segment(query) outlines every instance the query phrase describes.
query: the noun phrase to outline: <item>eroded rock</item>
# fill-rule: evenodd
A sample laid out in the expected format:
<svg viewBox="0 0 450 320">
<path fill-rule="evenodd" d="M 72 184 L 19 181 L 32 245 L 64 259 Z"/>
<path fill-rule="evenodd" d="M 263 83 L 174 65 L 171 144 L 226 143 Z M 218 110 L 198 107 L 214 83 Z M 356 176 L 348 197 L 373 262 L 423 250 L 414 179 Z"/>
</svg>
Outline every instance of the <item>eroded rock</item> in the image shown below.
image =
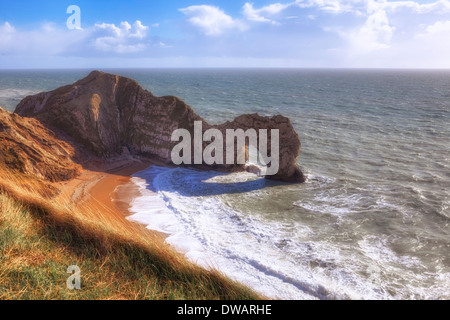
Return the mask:
<svg viewBox="0 0 450 320">
<path fill-rule="evenodd" d="M 26 117 L 33 117 L 75 143 L 79 147 L 89 150 L 102 160 L 126 153 L 159 159 L 171 163 L 171 150 L 177 142 L 170 141 L 174 129 L 184 128 L 193 133 L 195 121 L 202 121 L 204 131 L 211 128 L 217 128 L 223 132 L 227 129 L 280 129 L 280 164 L 278 173 L 266 178 L 290 182 L 304 182 L 304 177 L 296 163 L 300 150 L 300 140 L 289 119 L 283 116 L 265 117 L 254 114 L 237 117 L 234 121 L 215 126 L 210 125 L 194 112 L 192 108 L 178 98 L 173 96 L 157 97 L 142 88 L 135 80 L 97 71 L 93 71 L 85 78 L 71 85 L 62 87 L 50 92 L 46 92 L 27 97 L 20 102 L 15 111 L 19 115 Z M 245 165 L 215 165 L 210 168 L 232 171 L 245 169 Z M 202 168 L 209 168 L 206 164 Z"/>
<path fill-rule="evenodd" d="M 54 133 L 46 128 L 38 121 L 34 119 L 24 118 L 16 114 L 13 114 L 0 108 L 0 165 L 22 173 L 53 182 L 69 180 L 78 175 L 81 167 L 72 161 L 74 153 L 72 146 L 56 137 Z"/>
</svg>

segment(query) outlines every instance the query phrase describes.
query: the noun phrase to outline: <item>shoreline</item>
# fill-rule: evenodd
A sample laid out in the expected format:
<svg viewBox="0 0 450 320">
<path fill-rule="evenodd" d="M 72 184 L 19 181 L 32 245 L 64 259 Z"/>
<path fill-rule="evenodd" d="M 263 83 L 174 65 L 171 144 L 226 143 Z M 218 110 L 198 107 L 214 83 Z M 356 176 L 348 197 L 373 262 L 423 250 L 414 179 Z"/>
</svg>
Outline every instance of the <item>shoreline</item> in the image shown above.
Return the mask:
<svg viewBox="0 0 450 320">
<path fill-rule="evenodd" d="M 132 201 L 142 195 L 138 185 L 134 184 L 131 180 L 133 174 L 144 170 L 153 165 L 169 167 L 157 161 L 142 162 L 129 160 L 108 170 L 101 171 L 83 170 L 80 176 L 66 183 L 61 193 L 71 194 L 73 204 L 79 208 L 87 207 L 88 218 L 101 224 L 113 225 L 115 230 L 119 230 L 138 239 L 149 241 L 158 247 L 167 249 L 191 263 L 207 272 L 214 270 L 234 281 L 265 297 L 278 297 L 261 290 L 252 283 L 247 283 L 243 277 L 239 278 L 219 267 L 214 258 L 207 251 L 205 256 L 194 249 L 191 253 L 191 247 L 186 247 L 187 241 L 178 239 L 173 244 L 169 238 L 174 235 L 150 228 L 152 224 L 129 218 L 140 213 L 131 211 Z M 156 204 L 159 209 L 158 202 L 148 201 L 148 194 L 146 196 L 148 203 Z M 163 202 L 161 206 L 162 211 L 168 210 Z M 157 193 L 153 193 L 155 197 L 159 197 Z"/>
<path fill-rule="evenodd" d="M 142 171 L 155 164 L 161 165 L 162 164 L 151 160 L 141 161 L 133 159 L 129 160 L 119 161 L 117 165 L 111 168 L 99 168 L 99 170 L 83 169 L 79 176 L 69 181 L 59 184 L 61 192 L 54 200 L 59 201 L 70 198 L 74 205 L 80 208 L 88 207 L 99 213 L 93 218 L 106 219 L 111 219 L 114 223 L 119 224 L 127 229 L 142 229 L 144 234 L 149 235 L 152 240 L 158 239 L 164 242 L 168 235 L 154 230 L 149 229 L 143 224 L 126 219 L 135 213 L 130 211 L 132 201 L 141 195 L 138 187 L 131 182 L 132 175 L 138 172 Z"/>
</svg>

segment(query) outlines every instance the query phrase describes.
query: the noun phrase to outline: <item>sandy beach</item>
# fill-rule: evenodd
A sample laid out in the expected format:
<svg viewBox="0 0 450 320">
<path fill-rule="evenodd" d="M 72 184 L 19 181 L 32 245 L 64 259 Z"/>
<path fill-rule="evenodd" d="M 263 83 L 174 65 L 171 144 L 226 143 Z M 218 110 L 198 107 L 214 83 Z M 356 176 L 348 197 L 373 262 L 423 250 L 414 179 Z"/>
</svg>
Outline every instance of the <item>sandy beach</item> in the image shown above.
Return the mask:
<svg viewBox="0 0 450 320">
<path fill-rule="evenodd" d="M 143 162 L 134 160 L 132 161 L 123 161 L 116 163 L 114 167 L 108 168 L 100 168 L 96 170 L 83 169 L 80 175 L 76 178 L 59 185 L 61 191 L 55 201 L 70 201 L 80 208 L 87 207 L 90 214 L 94 213 L 96 216 L 92 218 L 100 220 L 108 219 L 108 223 L 112 223 L 128 230 L 134 231 L 139 230 L 153 239 L 157 238 L 163 241 L 167 235 L 147 229 L 142 225 L 128 220 L 127 217 L 134 213 L 129 211 L 131 202 L 140 194 L 137 186 L 131 183 L 131 176 L 135 173 L 143 170 L 156 163 L 148 161 Z"/>
</svg>

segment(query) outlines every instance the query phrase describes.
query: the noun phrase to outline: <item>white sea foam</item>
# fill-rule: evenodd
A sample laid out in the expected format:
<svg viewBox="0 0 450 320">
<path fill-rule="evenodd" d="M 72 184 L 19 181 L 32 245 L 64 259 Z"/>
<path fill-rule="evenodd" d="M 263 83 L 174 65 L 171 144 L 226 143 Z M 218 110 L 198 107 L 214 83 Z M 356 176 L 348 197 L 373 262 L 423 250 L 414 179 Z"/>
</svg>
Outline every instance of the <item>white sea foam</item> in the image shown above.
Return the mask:
<svg viewBox="0 0 450 320">
<path fill-rule="evenodd" d="M 3 88 L 1 89 L 0 90 L 0 100 L 7 101 L 13 101 L 20 100 L 26 97 L 27 96 L 39 93 L 41 91 L 25 89 L 9 88 Z"/>
<path fill-rule="evenodd" d="M 317 191 L 313 198 L 306 200 L 301 200 L 294 203 L 294 205 L 317 213 L 328 214 L 339 217 L 342 217 L 348 214 L 357 213 L 369 203 L 373 201 L 370 196 L 360 193 L 349 194 L 338 192 L 341 190 L 331 189 L 327 189 L 322 191 Z"/>
<path fill-rule="evenodd" d="M 320 175 L 309 173 L 310 174 L 305 174 L 306 178 L 306 183 L 311 183 L 328 184 L 333 182 L 337 180 L 336 179 L 331 177 L 323 176 L 325 175 Z"/>
<path fill-rule="evenodd" d="M 26 97 L 26 96 L 35 94 L 39 92 L 39 91 L 27 89 L 7 88 L 3 88 L 1 89 L 0 90 L 0 99 L 20 99 Z"/>
<path fill-rule="evenodd" d="M 8 88 L 0 88 L 0 105 L 10 111 L 13 111 L 15 107 L 21 100 L 27 96 L 35 94 L 36 94 L 40 91 L 26 89 Z"/>
<path fill-rule="evenodd" d="M 286 272 L 276 265 L 262 261 L 261 256 L 268 260 L 278 259 L 276 247 L 269 243 L 277 241 L 268 237 L 269 228 L 263 227 L 257 223 L 224 206 L 216 197 L 196 197 L 180 196 L 172 185 L 171 176 L 175 171 L 184 169 L 171 169 L 153 167 L 142 175 L 149 181 L 153 180 L 154 187 L 158 190 L 158 194 L 144 187 L 149 187 L 143 179 L 134 177 L 132 181 L 141 187 L 142 197 L 137 198 L 133 204 L 131 210 L 137 213 L 130 217 L 131 220 L 147 224 L 148 228 L 168 233 L 167 242 L 179 250 L 185 253 L 188 258 L 206 267 L 214 267 L 226 273 L 233 278 L 257 289 L 264 294 L 272 297 L 301 299 L 315 297 L 298 289 L 301 284 L 290 278 L 290 272 Z M 191 178 L 197 182 L 200 175 L 205 173 L 191 171 Z M 255 239 L 265 242 L 267 246 L 258 246 Z M 164 203 L 168 208 L 159 207 Z M 154 203 L 149 207 L 150 202 Z"/>
<path fill-rule="evenodd" d="M 166 242 L 170 244 L 178 250 L 182 252 L 194 262 L 209 268 L 209 262 L 206 255 L 202 252 L 203 250 L 198 240 L 186 234 L 184 225 L 173 217 L 173 212 L 167 208 L 167 204 L 161 196 L 161 195 L 147 188 L 148 186 L 147 180 L 152 181 L 155 176 L 164 171 L 164 168 L 153 167 L 153 169 L 144 173 L 145 178 L 133 177 L 131 181 L 138 186 L 141 196 L 136 198 L 132 203 L 130 210 L 135 213 L 127 218 L 131 221 L 137 222 L 149 226 L 146 228 L 164 233 L 168 235 Z"/>
<path fill-rule="evenodd" d="M 135 200 L 131 210 L 137 213 L 129 218 L 147 225 L 149 229 L 157 230 L 169 234 L 167 242 L 183 253 L 194 262 L 208 268 L 213 267 L 269 297 L 285 299 L 340 299 L 344 298 L 359 299 L 367 298 L 380 299 L 392 298 L 384 284 L 386 280 L 383 272 L 376 272 L 368 267 L 376 265 L 379 269 L 400 272 L 401 267 L 421 267 L 418 261 L 406 256 L 398 257 L 388 246 L 386 240 L 368 237 L 358 242 L 359 249 L 351 245 L 337 245 L 327 239 L 317 238 L 314 231 L 309 228 L 296 223 L 288 225 L 277 220 L 265 220 L 256 215 L 246 215 L 224 204 L 221 200 L 220 194 L 234 189 L 233 184 L 245 181 L 256 183 L 263 179 L 252 178 L 248 173 L 238 173 L 227 175 L 211 172 L 201 172 L 182 168 L 173 169 L 157 167 L 153 167 L 136 175 L 133 180 L 140 188 L 142 196 Z M 323 201 L 345 202 L 356 207 L 363 199 L 357 196 L 350 196 L 347 200 L 338 196 L 330 198 L 323 195 Z M 398 269 L 386 269 L 386 265 L 399 265 Z M 413 273 L 408 276 L 414 277 Z"/>
</svg>

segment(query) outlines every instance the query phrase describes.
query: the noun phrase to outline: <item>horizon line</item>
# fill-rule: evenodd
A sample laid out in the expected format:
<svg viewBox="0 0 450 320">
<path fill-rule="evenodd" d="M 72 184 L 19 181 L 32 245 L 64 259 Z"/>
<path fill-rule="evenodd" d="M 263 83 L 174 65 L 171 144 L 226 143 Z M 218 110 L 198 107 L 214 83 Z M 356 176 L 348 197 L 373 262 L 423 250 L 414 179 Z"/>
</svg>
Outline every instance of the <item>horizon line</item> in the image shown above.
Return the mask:
<svg viewBox="0 0 450 320">
<path fill-rule="evenodd" d="M 103 68 L 99 67 L 59 68 L 58 67 L 52 68 L 0 68 L 0 72 L 3 71 L 75 71 L 79 70 L 81 71 L 90 70 L 94 71 L 96 70 L 100 71 L 105 70 L 218 70 L 216 69 L 225 70 L 369 70 L 382 70 L 415 71 L 450 71 L 450 67 L 436 68 L 438 67 L 398 67 L 394 68 L 390 67 L 211 67 L 206 67 L 107 67 Z"/>
</svg>

